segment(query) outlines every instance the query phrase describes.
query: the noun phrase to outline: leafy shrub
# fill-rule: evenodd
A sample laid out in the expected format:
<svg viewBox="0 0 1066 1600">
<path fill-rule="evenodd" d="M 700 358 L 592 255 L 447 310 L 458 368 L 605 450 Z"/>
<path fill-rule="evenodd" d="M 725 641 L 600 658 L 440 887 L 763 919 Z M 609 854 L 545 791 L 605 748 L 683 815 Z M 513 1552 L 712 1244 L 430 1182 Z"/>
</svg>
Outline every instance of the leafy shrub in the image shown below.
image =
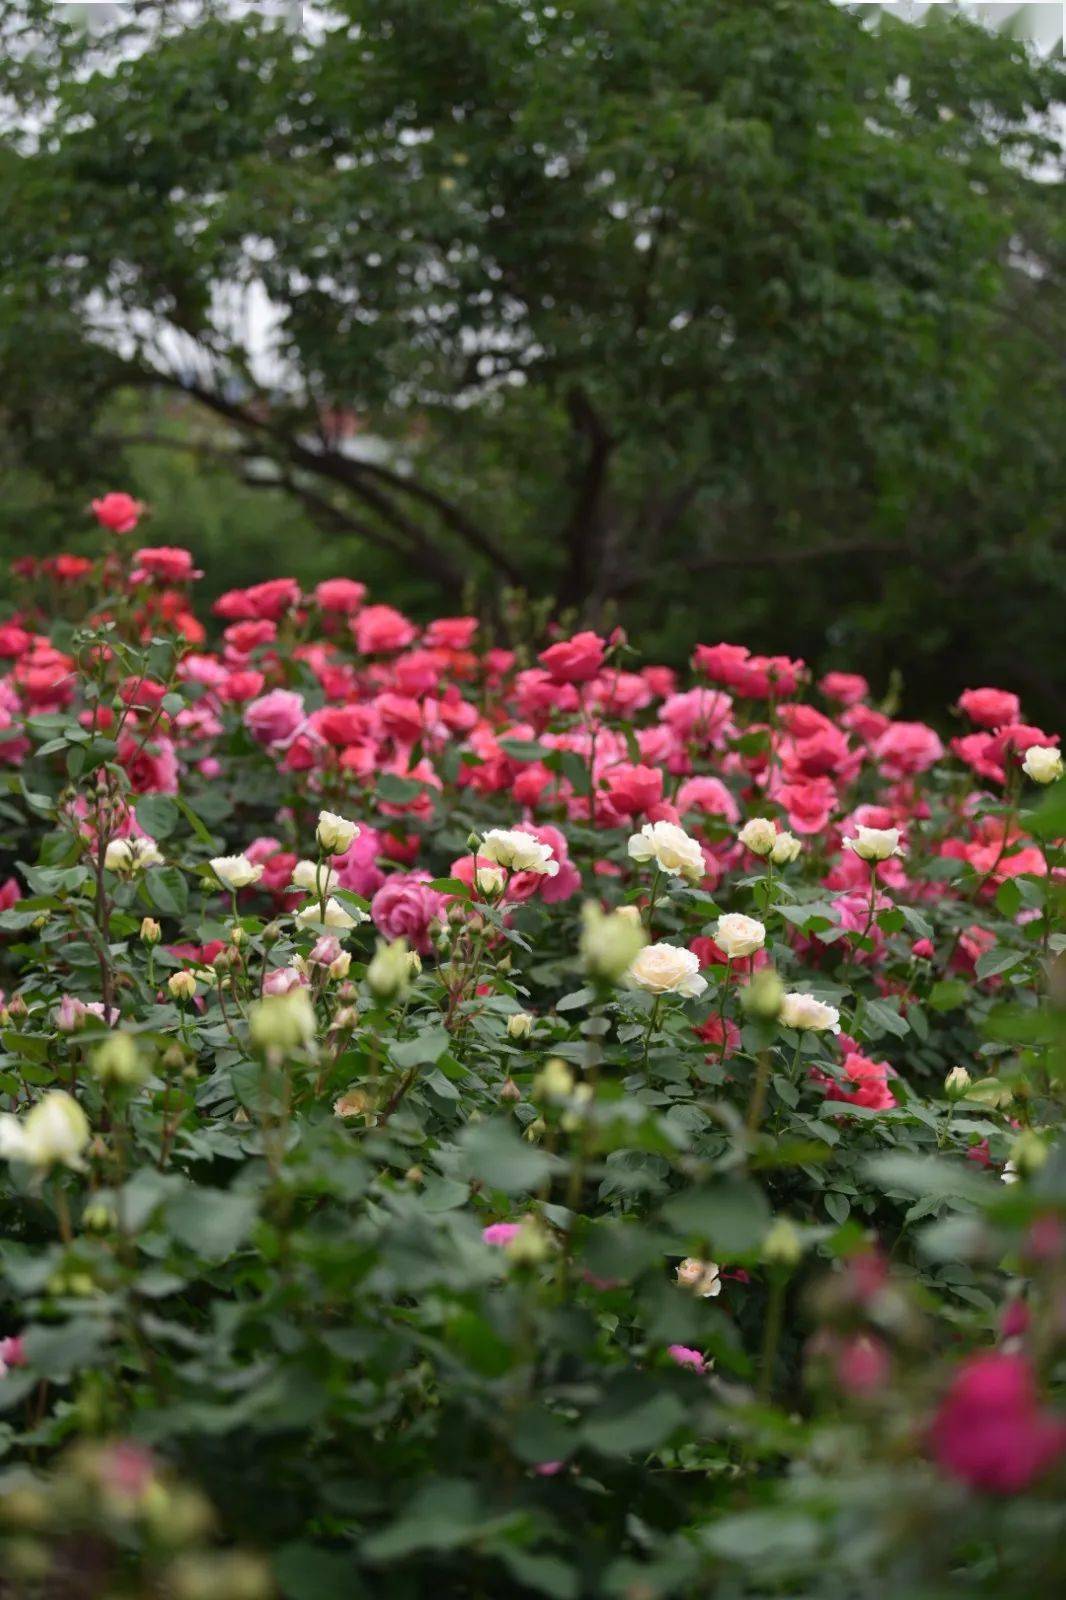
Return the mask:
<svg viewBox="0 0 1066 1600">
<path fill-rule="evenodd" d="M 1046 1593 L 1064 1575 L 1062 1489 L 1066 1428 L 1054 1408 L 1066 1303 L 1066 1156 L 1055 1146 L 1064 1066 L 1060 756 L 1007 690 L 968 691 L 954 740 L 873 707 L 863 680 L 836 672 L 813 687 L 802 662 L 700 645 L 686 687 L 665 667 L 640 666 L 623 636 L 555 638 L 533 663 L 479 643 L 472 618 L 442 617 L 422 630 L 342 577 L 306 596 L 286 577 L 222 596 L 216 645 L 194 615 L 186 550 L 131 546 L 143 507 L 112 495 L 96 503 L 105 553 L 22 563 L 24 607 L 1 627 L 4 797 L 2 1152 L 0 1593 L 17 1595 L 321 1600 L 364 1594 L 616 1596 Z"/>
</svg>

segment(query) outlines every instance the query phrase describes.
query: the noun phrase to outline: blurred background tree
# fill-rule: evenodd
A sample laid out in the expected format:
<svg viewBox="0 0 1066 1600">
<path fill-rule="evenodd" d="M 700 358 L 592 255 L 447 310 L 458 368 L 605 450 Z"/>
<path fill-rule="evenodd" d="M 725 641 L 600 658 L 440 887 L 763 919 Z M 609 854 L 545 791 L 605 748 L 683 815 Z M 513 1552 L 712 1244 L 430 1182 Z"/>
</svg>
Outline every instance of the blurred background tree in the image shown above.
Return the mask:
<svg viewBox="0 0 1066 1600">
<path fill-rule="evenodd" d="M 1062 65 L 937 7 L 921 29 L 884 21 L 876 31 L 828 0 L 400 0 L 340 0 L 296 31 L 227 2 L 119 8 L 116 21 L 86 31 L 44 0 L 13 0 L 3 9 L 0 276 L 0 543 L 11 554 L 71 543 L 89 494 L 123 486 L 154 504 L 150 540 L 190 545 L 216 589 L 287 571 L 306 581 L 344 571 L 419 614 L 474 605 L 497 615 L 508 589 L 551 598 L 562 616 L 626 623 L 646 651 L 677 660 L 699 639 L 728 638 L 867 671 L 879 687 L 901 666 L 912 708 L 936 708 L 966 684 L 998 682 L 1022 689 L 1030 715 L 1054 720 L 1065 673 L 1057 639 L 1066 584 L 1061 522 L 1064 308 Z"/>
</svg>

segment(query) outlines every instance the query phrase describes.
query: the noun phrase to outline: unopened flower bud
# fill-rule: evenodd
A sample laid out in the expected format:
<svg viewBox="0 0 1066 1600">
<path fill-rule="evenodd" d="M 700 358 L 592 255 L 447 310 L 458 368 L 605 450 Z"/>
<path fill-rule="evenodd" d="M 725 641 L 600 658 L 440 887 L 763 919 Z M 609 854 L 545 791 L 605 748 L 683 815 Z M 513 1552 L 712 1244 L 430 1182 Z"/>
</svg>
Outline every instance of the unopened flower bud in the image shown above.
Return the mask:
<svg viewBox="0 0 1066 1600">
<path fill-rule="evenodd" d="M 649 941 L 639 919 L 630 914 L 637 908 L 632 908 L 606 913 L 593 901 L 583 907 L 583 929 L 580 941 L 580 950 L 586 969 L 590 975 L 607 983 L 617 983 L 625 977 L 636 957 Z"/>
<path fill-rule="evenodd" d="M 783 983 L 776 971 L 771 968 L 764 968 L 755 974 L 750 983 L 741 989 L 739 997 L 742 1008 L 748 1016 L 764 1021 L 774 1021 L 780 1012 L 785 992 Z"/>
<path fill-rule="evenodd" d="M 127 1032 L 115 1032 L 94 1049 L 91 1058 L 92 1071 L 104 1083 L 133 1085 L 143 1082 L 148 1070 L 140 1057 L 135 1040 Z"/>
<path fill-rule="evenodd" d="M 522 1091 L 509 1075 L 501 1087 L 499 1094 L 500 1100 L 509 1103 L 516 1103 L 522 1100 Z"/>
<path fill-rule="evenodd" d="M 1010 1152 L 1010 1159 L 1017 1171 L 1024 1176 L 1031 1176 L 1041 1169 L 1049 1156 L 1048 1146 L 1042 1136 L 1034 1130 L 1025 1130 L 1015 1141 Z"/>
<path fill-rule="evenodd" d="M 552 1253 L 552 1241 L 542 1223 L 536 1217 L 528 1216 L 523 1220 L 514 1236 L 504 1247 L 506 1255 L 515 1263 L 521 1265 L 536 1265 L 546 1260 Z"/>
<path fill-rule="evenodd" d="M 410 952 L 404 939 L 399 938 L 388 944 L 379 941 L 376 952 L 368 965 L 366 975 L 368 985 L 375 998 L 382 1001 L 390 1001 L 398 998 L 408 989 L 411 973 L 409 958 Z"/>
<path fill-rule="evenodd" d="M 535 1078 L 532 1087 L 532 1096 L 535 1100 L 553 1102 L 564 1100 L 570 1096 L 574 1087 L 573 1073 L 564 1061 L 558 1058 L 551 1058 Z"/>
<path fill-rule="evenodd" d="M 172 974 L 168 981 L 168 991 L 172 997 L 180 1002 L 186 1002 L 192 1000 L 196 993 L 196 980 L 192 973 L 186 970 L 182 970 Z"/>
<path fill-rule="evenodd" d="M 802 1243 L 793 1224 L 786 1217 L 778 1217 L 773 1222 L 764 1239 L 761 1252 L 763 1261 L 769 1265 L 794 1266 L 802 1257 Z"/>
<path fill-rule="evenodd" d="M 955 1100 L 964 1098 L 972 1083 L 971 1074 L 962 1066 L 957 1064 L 946 1076 L 944 1082 L 944 1088 L 947 1098 Z"/>
<path fill-rule="evenodd" d="M 306 1047 L 314 1041 L 316 1022 L 314 1009 L 306 989 L 298 987 L 283 995 L 268 995 L 251 1007 L 249 1019 L 252 1042 L 261 1048 L 281 1051 Z"/>
<path fill-rule="evenodd" d="M 142 942 L 150 946 L 154 946 L 160 942 L 162 935 L 160 924 L 154 918 L 146 916 L 142 920 L 140 931 L 140 938 Z"/>
<path fill-rule="evenodd" d="M 529 1013 L 520 1010 L 508 1017 L 507 1024 L 507 1034 L 513 1039 L 519 1040 L 528 1038 L 532 1034 L 535 1024 L 535 1018 Z"/>
</svg>

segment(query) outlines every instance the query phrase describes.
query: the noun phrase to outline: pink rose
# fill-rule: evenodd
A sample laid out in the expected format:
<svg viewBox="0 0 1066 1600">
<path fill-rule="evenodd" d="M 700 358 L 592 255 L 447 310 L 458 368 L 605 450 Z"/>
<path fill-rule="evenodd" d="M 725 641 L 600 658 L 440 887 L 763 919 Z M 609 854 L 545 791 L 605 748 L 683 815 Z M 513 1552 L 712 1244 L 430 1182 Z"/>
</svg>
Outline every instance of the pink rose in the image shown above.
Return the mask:
<svg viewBox="0 0 1066 1600">
<path fill-rule="evenodd" d="M 194 567 L 192 553 L 183 548 L 163 546 L 143 548 L 137 551 L 134 558 L 136 565 L 131 574 L 131 581 L 137 583 L 156 580 L 168 583 L 184 582 L 203 576 L 202 572 Z"/>
<path fill-rule="evenodd" d="M 852 706 L 864 700 L 869 695 L 869 685 L 866 679 L 860 675 L 843 672 L 831 671 L 823 676 L 818 686 L 824 696 L 828 699 L 845 706 Z"/>
<path fill-rule="evenodd" d="M 929 769 L 945 752 L 939 737 L 933 729 L 924 724 L 916 722 L 891 722 L 874 744 L 874 753 L 886 775 L 897 779 Z"/>
<path fill-rule="evenodd" d="M 95 499 L 90 504 L 99 523 L 117 534 L 125 534 L 134 530 L 140 518 L 146 509 L 145 505 L 124 492 L 110 492 L 102 497 Z"/>
<path fill-rule="evenodd" d="M 271 746 L 285 745 L 293 738 L 306 719 L 303 697 L 298 692 L 276 689 L 248 704 L 244 712 L 244 723 L 259 743 Z"/>
<path fill-rule="evenodd" d="M 567 640 L 560 641 L 539 653 L 538 659 L 553 681 L 558 684 L 575 684 L 588 682 L 598 674 L 603 663 L 605 651 L 605 641 L 593 631 L 584 631 Z"/>
<path fill-rule="evenodd" d="M 367 592 L 366 585 L 346 578 L 337 578 L 321 581 L 314 590 L 314 598 L 323 611 L 351 616 L 357 612 L 363 603 Z"/>
<path fill-rule="evenodd" d="M 434 919 L 439 919 L 446 903 L 446 895 L 429 888 L 429 875 L 421 873 L 396 874 L 386 880 L 373 896 L 371 903 L 371 915 L 376 927 L 389 941 L 404 937 L 411 948 L 423 955 L 429 954 L 431 947 L 430 926 Z"/>
<path fill-rule="evenodd" d="M 486 1226 L 482 1231 L 482 1240 L 488 1245 L 501 1248 L 505 1247 L 512 1242 L 520 1230 L 520 1224 L 516 1223 L 499 1222 Z"/>
<path fill-rule="evenodd" d="M 943 1470 L 973 1488 L 995 1494 L 1015 1494 L 1025 1489 L 1066 1452 L 1066 1424 L 1040 1408 L 1033 1373 L 1027 1359 L 1017 1354 L 991 1353 L 972 1356 L 958 1369 L 938 1409 L 929 1436 L 934 1457 Z"/>
<path fill-rule="evenodd" d="M 973 722 L 981 727 L 994 730 L 1006 724 L 1015 723 L 1019 720 L 1021 707 L 1019 697 L 1011 692 L 989 687 L 975 689 L 967 689 L 960 696 L 956 706 Z"/>
<path fill-rule="evenodd" d="M 364 608 L 351 624 L 358 651 L 363 654 L 373 654 L 397 651 L 412 643 L 418 634 L 413 624 L 397 610 L 387 605 L 375 605 Z"/>
</svg>

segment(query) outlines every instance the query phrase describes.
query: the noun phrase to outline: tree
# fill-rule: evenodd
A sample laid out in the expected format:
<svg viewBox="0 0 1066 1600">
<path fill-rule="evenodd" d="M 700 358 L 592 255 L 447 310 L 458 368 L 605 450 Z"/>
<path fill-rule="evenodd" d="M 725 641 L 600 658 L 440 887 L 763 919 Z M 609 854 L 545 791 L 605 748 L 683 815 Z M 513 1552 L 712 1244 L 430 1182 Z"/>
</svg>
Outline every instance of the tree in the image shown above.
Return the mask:
<svg viewBox="0 0 1066 1600">
<path fill-rule="evenodd" d="M 675 590 L 733 580 L 734 569 L 777 569 L 797 586 L 845 561 L 889 584 L 896 570 L 951 571 L 960 511 L 1001 457 L 1001 382 L 1027 372 L 1027 390 L 1056 395 L 1050 328 L 1061 345 L 1061 149 L 1051 108 L 1062 69 L 955 16 L 877 30 L 825 0 L 572 0 L 567 8 L 520 0 L 344 0 L 304 34 L 216 4 L 138 9 L 116 29 L 79 34 L 53 6 L 20 0 L 8 7 L 4 80 L 32 132 L 9 133 L 0 152 L 8 218 L 0 244 L 0 359 L 8 426 L 34 464 L 84 480 L 105 438 L 112 474 L 128 433 L 107 426 L 118 391 L 179 391 L 217 423 L 197 444 L 284 487 L 325 530 L 346 530 L 456 599 L 465 578 L 543 589 L 594 618 L 610 603 L 641 603 L 651 574 L 668 571 Z M 1029 515 L 1046 516 L 1051 483 L 1027 407 L 1013 461 Z M 248 306 L 272 307 L 277 345 L 269 361 L 248 328 Z M 387 449 L 355 452 L 344 432 L 352 418 Z"/>
</svg>

